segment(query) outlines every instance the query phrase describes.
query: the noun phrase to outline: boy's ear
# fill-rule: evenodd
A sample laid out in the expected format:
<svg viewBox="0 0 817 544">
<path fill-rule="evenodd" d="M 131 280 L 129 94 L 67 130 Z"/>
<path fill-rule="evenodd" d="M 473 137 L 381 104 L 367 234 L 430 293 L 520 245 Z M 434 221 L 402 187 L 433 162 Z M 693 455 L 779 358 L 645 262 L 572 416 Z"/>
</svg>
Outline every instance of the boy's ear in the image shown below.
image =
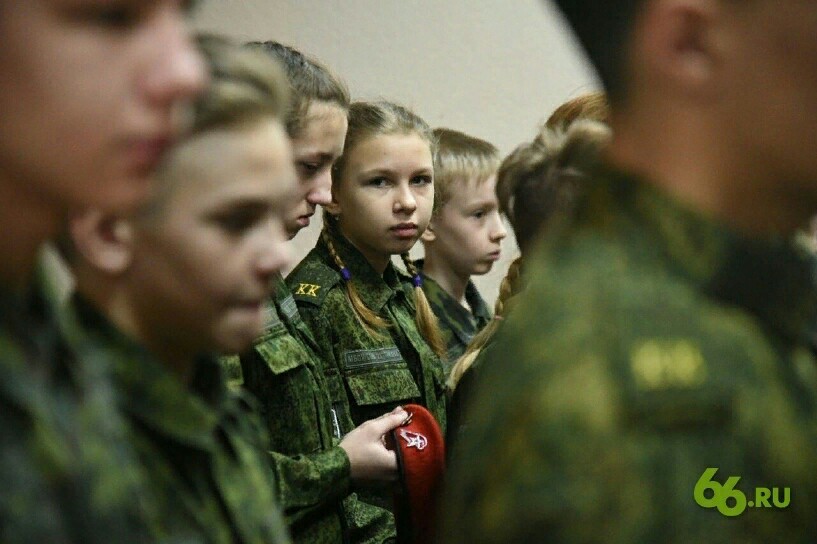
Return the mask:
<svg viewBox="0 0 817 544">
<path fill-rule="evenodd" d="M 425 231 L 422 233 L 421 238 L 422 242 L 427 243 L 433 243 L 436 239 L 436 235 L 434 231 L 433 225 L 433 221 L 430 221 Z"/>
<path fill-rule="evenodd" d="M 70 233 L 77 252 L 90 264 L 96 269 L 112 275 L 118 275 L 127 270 L 132 260 L 133 230 L 131 223 L 124 219 L 106 215 L 99 211 L 91 211 L 72 220 L 70 224 Z"/>
</svg>

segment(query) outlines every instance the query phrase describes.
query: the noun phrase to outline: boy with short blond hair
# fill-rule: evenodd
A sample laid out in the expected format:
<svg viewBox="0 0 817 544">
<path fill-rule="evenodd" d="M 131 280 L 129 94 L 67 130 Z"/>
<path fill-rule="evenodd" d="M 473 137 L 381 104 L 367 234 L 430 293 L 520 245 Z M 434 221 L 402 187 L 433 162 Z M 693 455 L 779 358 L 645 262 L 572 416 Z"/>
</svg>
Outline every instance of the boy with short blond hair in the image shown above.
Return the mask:
<svg viewBox="0 0 817 544">
<path fill-rule="evenodd" d="M 481 275 L 489 272 L 500 256 L 500 244 L 507 234 L 499 209 L 495 188 L 499 156 L 497 148 L 488 142 L 451 129 L 439 128 L 434 131 L 440 145 L 434 161 L 435 186 L 435 205 L 431 223 L 422 238 L 425 249 L 425 260 L 418 262 L 423 272 L 423 287 L 447 341 L 447 369 L 463 352 L 473 336 L 491 320 L 490 311 L 471 280 L 471 275 Z"/>
</svg>

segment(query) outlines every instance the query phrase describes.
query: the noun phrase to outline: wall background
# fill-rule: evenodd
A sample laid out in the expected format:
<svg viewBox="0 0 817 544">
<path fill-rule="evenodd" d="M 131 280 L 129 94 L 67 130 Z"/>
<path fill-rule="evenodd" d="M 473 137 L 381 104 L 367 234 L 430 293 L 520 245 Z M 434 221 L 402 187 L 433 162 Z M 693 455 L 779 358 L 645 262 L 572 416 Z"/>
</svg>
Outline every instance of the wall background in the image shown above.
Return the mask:
<svg viewBox="0 0 817 544">
<path fill-rule="evenodd" d="M 536 129 L 559 104 L 572 97 L 597 88 L 593 74 L 554 9 L 542 0 L 204 0 L 193 21 L 197 29 L 222 33 L 242 41 L 275 39 L 317 57 L 346 80 L 355 99 L 387 98 L 411 107 L 433 126 L 449 126 L 495 143 L 504 155 L 535 134 Z M 489 274 L 475 280 L 486 299 L 492 304 L 508 264 L 517 255 L 515 243 L 510 236 L 505 243 L 502 259 Z M 294 240 L 296 263 L 315 244 L 321 223 L 314 223 Z M 422 254 L 421 246 L 413 252 L 418 256 Z"/>
</svg>

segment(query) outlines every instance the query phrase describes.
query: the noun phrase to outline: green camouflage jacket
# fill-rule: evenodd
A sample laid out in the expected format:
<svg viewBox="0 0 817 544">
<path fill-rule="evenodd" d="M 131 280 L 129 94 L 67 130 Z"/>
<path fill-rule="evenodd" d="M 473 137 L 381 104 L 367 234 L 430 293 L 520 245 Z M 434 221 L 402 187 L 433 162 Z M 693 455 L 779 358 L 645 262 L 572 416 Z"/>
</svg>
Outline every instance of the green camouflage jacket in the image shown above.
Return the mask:
<svg viewBox="0 0 817 544">
<path fill-rule="evenodd" d="M 472 311 L 467 310 L 434 280 L 423 273 L 423 289 L 438 320 L 440 328 L 445 336 L 447 344 L 447 356 L 444 362 L 446 377 L 455 362 L 461 357 L 468 345 L 476 334 L 489 323 L 492 318 L 490 310 L 472 281 L 468 282 L 465 293 L 465 299 Z M 418 259 L 415 264 L 422 270 L 423 261 Z"/>
<path fill-rule="evenodd" d="M 388 511 L 360 502 L 350 490 L 349 459 L 336 442 L 341 436 L 341 427 L 348 429 L 354 427 L 348 417 L 348 409 L 335 411 L 317 352 L 318 347 L 300 316 L 297 306 L 282 277 L 278 276 L 275 281 L 275 293 L 269 304 L 266 330 L 253 349 L 240 357 L 245 387 L 258 398 L 271 441 L 270 449 L 276 469 L 281 501 L 291 529 L 294 541 L 313 544 L 330 543 L 379 543 L 393 541 L 395 533 L 393 516 Z M 345 415 L 347 419 L 342 425 L 339 418 Z"/>
<path fill-rule="evenodd" d="M 149 541 L 151 513 L 155 511 L 142 480 L 138 462 L 129 443 L 122 418 L 117 417 L 112 384 L 106 359 L 93 355 L 78 361 L 69 351 L 57 324 L 56 297 L 39 278 L 32 297 L 21 297 L 7 292 L 0 294 L 0 489 L 0 542 L 11 544 L 24 543 L 139 543 Z"/>
<path fill-rule="evenodd" d="M 571 225 L 551 228 L 538 251 L 527 263 L 528 285 L 524 298 L 505 321 L 482 366 L 466 432 L 452 458 L 441 543 L 559 542 L 652 543 L 814 542 L 817 527 L 817 369 L 806 338 L 815 308 L 815 291 L 808 257 L 783 241 L 747 239 L 685 207 L 653 187 L 613 173 L 600 173 L 591 190 L 579 200 Z"/>
<path fill-rule="evenodd" d="M 137 453 L 152 494 L 153 506 L 160 515 L 152 541 L 170 539 L 175 542 L 240 543 L 290 543 L 283 519 L 275 502 L 276 485 L 265 448 L 267 441 L 262 425 L 253 412 L 257 408 L 251 400 L 229 392 L 220 365 L 214 358 L 202 357 L 196 365 L 190 384 L 186 385 L 150 354 L 114 328 L 105 318 L 79 297 L 74 297 L 70 309 L 82 324 L 87 343 L 105 351 L 112 364 L 119 409 L 127 418 L 130 440 Z"/>
<path fill-rule="evenodd" d="M 355 427 L 370 419 L 378 417 L 398 406 L 411 402 L 418 403 L 428 408 L 444 430 L 446 421 L 444 377 L 441 362 L 422 337 L 414 322 L 414 298 L 407 281 L 390 262 L 382 278 L 369 264 L 360 252 L 341 236 L 336 236 L 334 247 L 352 275 L 352 281 L 365 304 L 392 325 L 378 337 L 369 333 L 362 325 L 349 301 L 342 278 L 322 239 L 286 279 L 303 318 L 312 331 L 321 358 L 335 409 L 340 412 L 348 408 Z M 346 421 L 346 414 L 338 414 L 341 421 Z"/>
</svg>

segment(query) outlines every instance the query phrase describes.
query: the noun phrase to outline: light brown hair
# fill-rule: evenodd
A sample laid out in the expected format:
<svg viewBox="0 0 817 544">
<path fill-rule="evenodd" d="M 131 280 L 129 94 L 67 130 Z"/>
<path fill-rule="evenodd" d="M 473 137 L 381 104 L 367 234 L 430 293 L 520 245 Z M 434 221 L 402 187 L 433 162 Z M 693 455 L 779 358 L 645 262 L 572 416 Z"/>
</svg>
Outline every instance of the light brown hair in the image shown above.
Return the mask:
<svg viewBox="0 0 817 544">
<path fill-rule="evenodd" d="M 328 102 L 336 105 L 345 111 L 350 107 L 350 94 L 344 82 L 325 66 L 317 60 L 304 54 L 293 48 L 274 41 L 248 42 L 246 47 L 263 51 L 279 62 L 283 67 L 289 82 L 291 98 L 291 106 L 286 119 L 286 127 L 290 138 L 297 138 L 300 132 L 306 124 L 309 107 L 314 102 Z"/>
<path fill-rule="evenodd" d="M 453 187 L 473 181 L 478 184 L 483 183 L 496 173 L 499 166 L 500 160 L 498 149 L 491 143 L 455 130 L 444 128 L 438 128 L 433 131 L 438 144 L 434 159 L 434 176 L 435 192 L 434 211 L 435 215 L 451 199 Z"/>
</svg>

